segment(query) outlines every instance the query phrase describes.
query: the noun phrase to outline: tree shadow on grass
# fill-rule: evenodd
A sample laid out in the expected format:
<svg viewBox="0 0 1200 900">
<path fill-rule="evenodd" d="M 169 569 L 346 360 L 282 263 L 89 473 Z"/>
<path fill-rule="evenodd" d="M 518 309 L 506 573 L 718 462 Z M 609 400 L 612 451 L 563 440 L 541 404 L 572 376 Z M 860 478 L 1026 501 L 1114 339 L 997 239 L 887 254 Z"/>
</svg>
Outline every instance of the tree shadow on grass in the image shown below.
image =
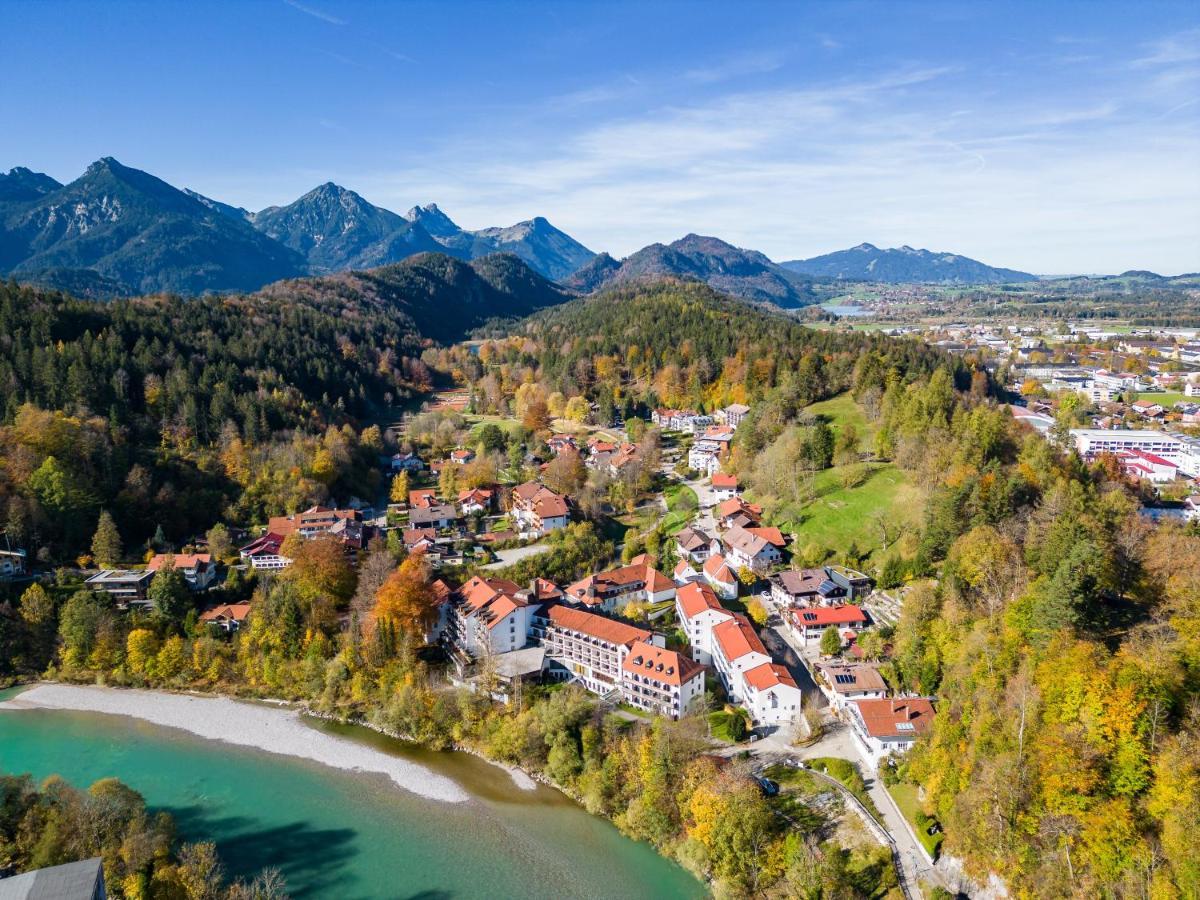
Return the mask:
<svg viewBox="0 0 1200 900">
<path fill-rule="evenodd" d="M 346 828 L 317 828 L 304 821 L 265 827 L 257 820 L 246 816 L 212 816 L 202 806 L 166 808 L 175 819 L 179 833 L 197 840 L 213 839 L 229 876 L 248 880 L 264 868 L 275 867 L 282 872 L 287 882 L 289 895 L 294 898 L 338 896 L 347 898 L 351 895 L 345 888 L 348 864 L 360 852 L 352 845 L 357 832 Z"/>
</svg>

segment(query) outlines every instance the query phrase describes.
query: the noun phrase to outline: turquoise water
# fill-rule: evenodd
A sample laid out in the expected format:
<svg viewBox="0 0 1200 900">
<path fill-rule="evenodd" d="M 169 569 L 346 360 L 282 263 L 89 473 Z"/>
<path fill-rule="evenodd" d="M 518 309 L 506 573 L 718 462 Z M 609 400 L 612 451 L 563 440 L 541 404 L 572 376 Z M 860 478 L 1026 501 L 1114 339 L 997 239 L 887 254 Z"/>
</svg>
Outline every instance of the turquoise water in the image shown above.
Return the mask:
<svg viewBox="0 0 1200 900">
<path fill-rule="evenodd" d="M 315 724 L 431 767 L 461 783 L 474 797 L 469 803 L 445 804 L 414 797 L 384 777 L 332 770 L 317 764 L 212 742 L 132 719 L 88 713 L 37 710 L 0 712 L 0 772 L 32 774 L 37 780 L 56 773 L 80 787 L 105 776 L 116 776 L 143 794 L 150 806 L 172 812 L 183 840 L 214 839 L 230 873 L 245 876 L 269 865 L 284 872 L 292 896 L 299 898 L 422 898 L 693 898 L 706 894 L 699 882 L 647 846 L 629 840 L 552 789 L 518 790 L 505 772 L 467 754 L 427 752 L 363 729 Z"/>
</svg>

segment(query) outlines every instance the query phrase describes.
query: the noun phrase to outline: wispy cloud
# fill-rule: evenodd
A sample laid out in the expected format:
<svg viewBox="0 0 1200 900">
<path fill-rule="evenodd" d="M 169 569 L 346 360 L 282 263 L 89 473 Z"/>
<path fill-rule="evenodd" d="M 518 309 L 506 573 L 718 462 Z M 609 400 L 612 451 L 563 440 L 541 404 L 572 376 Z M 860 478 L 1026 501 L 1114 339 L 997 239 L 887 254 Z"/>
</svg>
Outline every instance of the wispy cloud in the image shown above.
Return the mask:
<svg viewBox="0 0 1200 900">
<path fill-rule="evenodd" d="M 783 59 L 781 54 L 773 52 L 765 52 L 739 56 L 688 70 L 683 74 L 686 80 L 699 84 L 713 84 L 741 77 L 774 72 L 783 66 Z"/>
<path fill-rule="evenodd" d="M 333 15 L 295 0 L 283 0 L 287 5 L 307 15 L 318 19 L 332 25 L 343 26 L 347 24 L 345 21 Z"/>
</svg>

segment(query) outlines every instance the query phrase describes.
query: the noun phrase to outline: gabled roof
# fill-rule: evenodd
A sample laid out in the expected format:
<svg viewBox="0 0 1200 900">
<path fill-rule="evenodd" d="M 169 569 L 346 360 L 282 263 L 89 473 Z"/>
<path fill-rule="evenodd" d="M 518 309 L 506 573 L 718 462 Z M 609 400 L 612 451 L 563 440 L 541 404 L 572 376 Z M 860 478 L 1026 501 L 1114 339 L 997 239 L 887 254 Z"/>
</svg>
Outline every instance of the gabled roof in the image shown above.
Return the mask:
<svg viewBox="0 0 1200 900">
<path fill-rule="evenodd" d="M 777 687 L 787 687 L 798 689 L 798 685 L 792 675 L 784 666 L 772 662 L 768 662 L 747 670 L 744 674 L 745 681 L 756 690 L 762 691 Z"/>
<path fill-rule="evenodd" d="M 832 691 L 841 694 L 868 691 L 888 691 L 887 685 L 877 667 L 862 663 L 817 663 L 817 667 Z"/>
<path fill-rule="evenodd" d="M 769 580 L 791 596 L 804 596 L 817 593 L 818 589 L 822 582 L 826 580 L 826 572 L 821 569 L 800 569 L 802 570 L 783 571 L 770 576 Z"/>
<path fill-rule="evenodd" d="M 659 682 L 676 686 L 681 686 L 702 672 L 704 667 L 687 657 L 673 651 L 651 645 L 643 641 L 637 641 L 632 644 L 622 664 L 623 671 L 653 679 Z"/>
<path fill-rule="evenodd" d="M 493 628 L 515 610 L 527 605 L 515 596 L 520 589 L 513 582 L 502 579 L 486 579 L 476 576 L 462 586 L 458 593 L 470 614 L 479 616 L 489 629 Z"/>
<path fill-rule="evenodd" d="M 713 636 L 722 650 L 726 659 L 732 662 L 751 653 L 757 653 L 770 657 L 765 647 L 747 618 L 739 613 L 731 613 L 729 619 L 716 625 L 712 631 Z"/>
<path fill-rule="evenodd" d="M 435 489 L 424 488 L 422 489 L 410 490 L 408 494 L 408 503 L 410 507 L 419 508 L 427 508 L 438 503 Z"/>
<path fill-rule="evenodd" d="M 926 698 L 895 698 L 891 699 L 866 699 L 850 701 L 860 716 L 869 735 L 878 738 L 911 738 L 930 730 L 935 712 L 931 701 Z"/>
<path fill-rule="evenodd" d="M 272 532 L 268 532 L 240 549 L 239 553 L 243 556 L 273 556 L 278 555 L 284 539 L 282 535 Z"/>
<path fill-rule="evenodd" d="M 677 593 L 678 604 L 684 616 L 689 619 L 693 618 L 706 610 L 710 610 L 725 614 L 732 615 L 730 611 L 723 607 L 716 595 L 708 584 L 697 582 L 692 582 L 678 588 Z"/>
<path fill-rule="evenodd" d="M 718 553 L 710 556 L 703 565 L 703 572 L 714 580 L 726 584 L 735 584 L 737 580 L 736 574 L 722 555 Z"/>
<path fill-rule="evenodd" d="M 617 645 L 631 645 L 638 641 L 647 641 L 652 637 L 652 632 L 596 614 L 560 605 L 555 605 L 548 608 L 544 614 L 553 625 L 578 632 Z"/>
<path fill-rule="evenodd" d="M 227 604 L 209 609 L 200 614 L 199 621 L 204 622 L 215 622 L 223 620 L 228 620 L 240 623 L 245 621 L 251 609 L 251 604 L 247 603 Z"/>
<path fill-rule="evenodd" d="M 716 509 L 716 518 L 721 519 L 728 518 L 738 513 L 743 513 L 754 519 L 761 517 L 763 511 L 760 505 L 748 503 L 739 497 L 734 497 L 720 503 Z"/>
<path fill-rule="evenodd" d="M 165 566 L 168 558 L 173 559 L 173 567 L 178 570 L 197 568 L 204 568 L 212 563 L 211 553 L 196 553 L 194 554 L 155 554 L 148 562 L 146 568 L 150 571 L 157 571 Z"/>
<path fill-rule="evenodd" d="M 628 565 L 586 577 L 568 587 L 565 592 L 572 598 L 586 602 L 589 596 L 589 589 L 593 588 L 598 602 L 603 599 L 603 595 L 625 593 L 633 584 L 642 583 L 647 591 L 655 593 L 675 588 L 675 583 L 653 567 L 656 562 L 655 557 L 645 554 L 641 554 L 633 559 Z"/>
<path fill-rule="evenodd" d="M 761 538 L 771 545 L 781 548 L 786 547 L 786 540 L 778 527 L 769 527 L 759 526 L 744 529 L 754 535 Z"/>
<path fill-rule="evenodd" d="M 714 489 L 723 490 L 736 489 L 738 486 L 738 480 L 736 476 L 717 472 L 711 477 L 711 484 Z"/>
<path fill-rule="evenodd" d="M 692 526 L 689 526 L 680 531 L 676 538 L 679 545 L 685 552 L 691 552 L 709 546 L 713 540 L 711 536 L 699 529 Z"/>
<path fill-rule="evenodd" d="M 739 525 L 735 525 L 723 534 L 722 540 L 727 548 L 735 550 L 752 559 L 768 548 L 772 543 L 763 537 Z"/>
</svg>

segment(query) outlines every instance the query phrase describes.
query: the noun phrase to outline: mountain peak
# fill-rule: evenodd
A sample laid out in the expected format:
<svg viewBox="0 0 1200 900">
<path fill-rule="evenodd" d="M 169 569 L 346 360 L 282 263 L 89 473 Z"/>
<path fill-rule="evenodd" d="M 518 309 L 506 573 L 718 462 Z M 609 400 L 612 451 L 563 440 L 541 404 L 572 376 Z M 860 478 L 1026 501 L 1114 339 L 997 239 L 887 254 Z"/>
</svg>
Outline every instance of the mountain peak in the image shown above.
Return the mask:
<svg viewBox="0 0 1200 900">
<path fill-rule="evenodd" d="M 906 244 L 898 248 L 881 249 L 867 242 L 852 248 L 807 259 L 795 260 L 781 263 L 788 270 L 814 276 L 892 283 L 913 283 L 996 284 L 1037 280 L 1035 275 L 1010 269 L 993 267 L 973 259 L 952 253 L 916 249 Z"/>
<path fill-rule="evenodd" d="M 879 250 L 876 246 L 868 242 L 864 242 L 850 249 L 856 251 L 873 252 Z"/>
</svg>

